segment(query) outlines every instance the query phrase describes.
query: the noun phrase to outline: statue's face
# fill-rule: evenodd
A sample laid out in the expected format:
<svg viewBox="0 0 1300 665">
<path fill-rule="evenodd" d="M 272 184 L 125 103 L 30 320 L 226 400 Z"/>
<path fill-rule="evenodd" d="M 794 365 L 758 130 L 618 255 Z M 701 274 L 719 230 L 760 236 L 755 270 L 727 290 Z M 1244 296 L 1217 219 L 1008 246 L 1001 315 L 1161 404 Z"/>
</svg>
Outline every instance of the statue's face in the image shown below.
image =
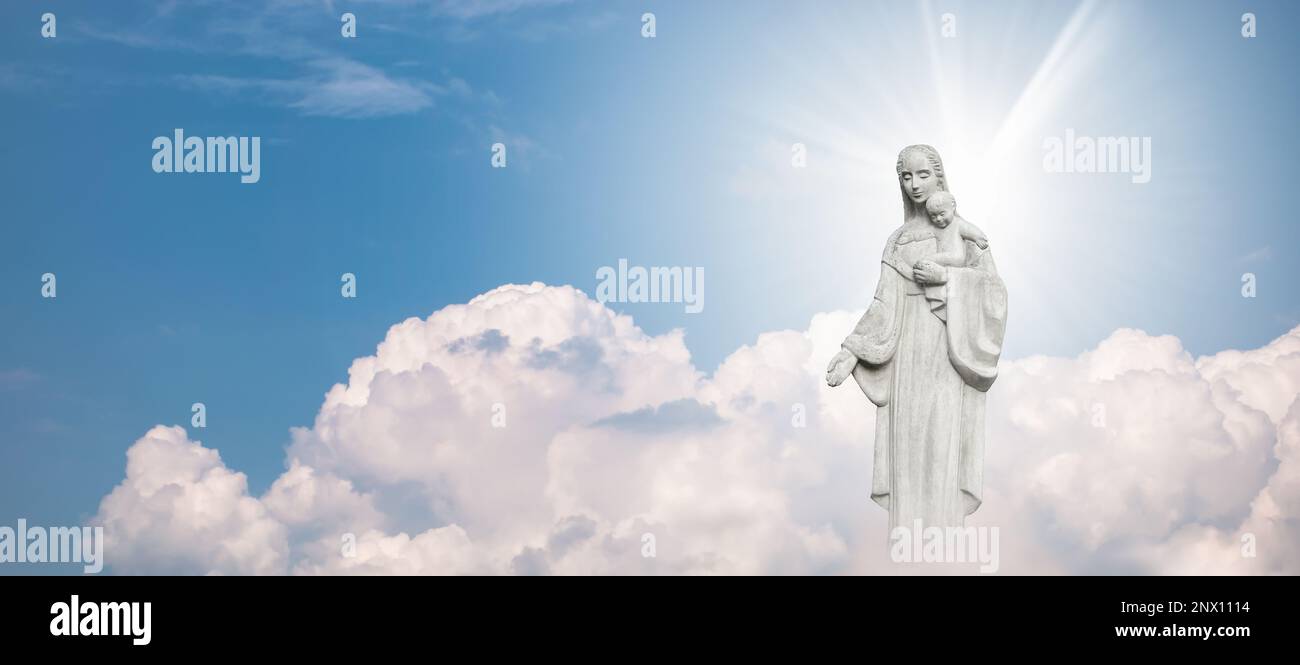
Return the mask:
<svg viewBox="0 0 1300 665">
<path fill-rule="evenodd" d="M 928 213 L 933 224 L 939 228 L 945 228 L 952 222 L 953 210 L 949 209 L 945 209 Z"/>
<path fill-rule="evenodd" d="M 939 180 L 933 172 L 928 160 L 924 154 L 917 152 L 910 152 L 904 157 L 902 170 L 899 176 L 904 194 L 910 198 L 914 203 L 923 204 L 933 192 L 938 191 Z"/>
</svg>

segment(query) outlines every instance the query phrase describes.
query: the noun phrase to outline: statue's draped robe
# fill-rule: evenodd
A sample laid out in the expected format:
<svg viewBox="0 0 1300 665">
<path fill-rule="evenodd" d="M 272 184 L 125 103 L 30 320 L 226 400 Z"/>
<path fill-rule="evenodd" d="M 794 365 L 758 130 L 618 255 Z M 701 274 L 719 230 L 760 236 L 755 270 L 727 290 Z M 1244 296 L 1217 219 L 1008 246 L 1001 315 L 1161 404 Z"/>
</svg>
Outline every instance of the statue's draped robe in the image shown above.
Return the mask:
<svg viewBox="0 0 1300 665">
<path fill-rule="evenodd" d="M 924 526 L 962 526 L 965 515 L 975 512 L 982 500 L 985 394 L 996 378 L 1006 318 L 1006 291 L 989 253 L 968 242 L 965 267 L 948 267 L 946 285 L 920 285 L 912 279 L 915 261 L 934 254 L 938 245 L 932 229 L 903 226 L 889 238 L 874 301 L 842 346 L 860 359 L 852 375 L 869 399 L 878 407 L 871 498 L 889 512 L 891 533 L 896 526 L 913 527 L 918 518 Z"/>
</svg>

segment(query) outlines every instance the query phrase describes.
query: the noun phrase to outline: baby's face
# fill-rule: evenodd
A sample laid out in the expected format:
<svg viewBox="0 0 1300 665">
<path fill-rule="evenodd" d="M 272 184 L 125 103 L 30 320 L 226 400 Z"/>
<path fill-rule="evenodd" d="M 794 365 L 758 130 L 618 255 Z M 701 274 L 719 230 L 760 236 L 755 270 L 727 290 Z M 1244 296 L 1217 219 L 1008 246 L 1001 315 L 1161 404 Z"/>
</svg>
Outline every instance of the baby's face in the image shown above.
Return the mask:
<svg viewBox="0 0 1300 665">
<path fill-rule="evenodd" d="M 945 209 L 929 213 L 932 223 L 939 228 L 946 228 L 952 220 L 954 211 L 950 209 Z"/>
</svg>

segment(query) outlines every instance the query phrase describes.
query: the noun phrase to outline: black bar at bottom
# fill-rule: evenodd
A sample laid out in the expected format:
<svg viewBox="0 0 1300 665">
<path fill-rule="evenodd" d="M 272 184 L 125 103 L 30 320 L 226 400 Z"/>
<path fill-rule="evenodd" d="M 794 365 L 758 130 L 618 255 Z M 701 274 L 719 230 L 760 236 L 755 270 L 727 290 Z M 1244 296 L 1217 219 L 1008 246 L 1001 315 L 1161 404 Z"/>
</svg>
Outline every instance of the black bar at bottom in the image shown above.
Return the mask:
<svg viewBox="0 0 1300 665">
<path fill-rule="evenodd" d="M 47 654 L 125 650 L 124 655 L 186 655 L 365 652 L 403 648 L 451 657 L 444 647 L 468 648 L 496 658 L 512 653 L 532 658 L 572 655 L 611 656 L 610 646 L 634 654 L 734 656 L 747 651 L 770 656 L 782 649 L 805 656 L 853 648 L 864 657 L 900 648 L 917 656 L 1025 654 L 1024 649 L 1046 648 L 1063 657 L 1076 648 L 1129 652 L 1204 653 L 1223 649 L 1237 654 L 1282 646 L 1296 631 L 1290 610 L 1297 591 L 1296 578 L 988 577 L 787 578 L 341 578 L 87 577 L 0 577 L 0 631 L 7 651 Z M 69 634 L 74 602 L 81 627 L 111 633 L 113 619 L 131 619 L 118 636 Z M 148 644 L 134 644 L 145 639 L 142 607 L 149 602 Z"/>
</svg>

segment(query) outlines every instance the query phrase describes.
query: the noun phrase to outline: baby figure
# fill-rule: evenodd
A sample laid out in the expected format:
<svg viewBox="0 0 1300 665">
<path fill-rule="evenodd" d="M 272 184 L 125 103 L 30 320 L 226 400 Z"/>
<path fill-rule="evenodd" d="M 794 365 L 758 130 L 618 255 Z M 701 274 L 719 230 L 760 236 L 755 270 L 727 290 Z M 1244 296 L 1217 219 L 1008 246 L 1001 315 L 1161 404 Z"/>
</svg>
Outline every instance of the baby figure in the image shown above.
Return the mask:
<svg viewBox="0 0 1300 665">
<path fill-rule="evenodd" d="M 928 259 L 945 266 L 964 266 L 966 261 L 966 247 L 963 240 L 971 240 L 981 249 L 988 249 L 988 239 L 980 229 L 960 216 L 956 212 L 954 195 L 945 191 L 938 191 L 931 195 L 926 202 L 926 210 L 935 228 L 936 226 L 937 252 Z"/>
</svg>

